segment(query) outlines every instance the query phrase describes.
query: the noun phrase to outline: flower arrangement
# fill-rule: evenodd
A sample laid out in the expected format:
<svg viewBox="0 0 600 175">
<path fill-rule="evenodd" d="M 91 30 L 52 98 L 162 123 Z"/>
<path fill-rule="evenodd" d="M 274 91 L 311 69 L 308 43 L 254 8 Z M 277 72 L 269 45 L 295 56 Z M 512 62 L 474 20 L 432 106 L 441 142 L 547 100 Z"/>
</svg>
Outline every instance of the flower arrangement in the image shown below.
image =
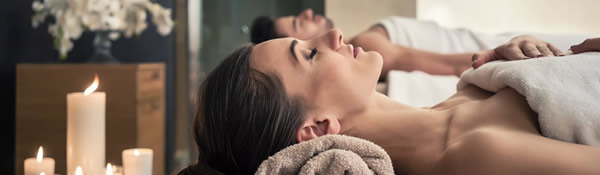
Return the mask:
<svg viewBox="0 0 600 175">
<path fill-rule="evenodd" d="M 72 40 L 78 39 L 85 30 L 97 32 L 110 32 L 109 36 L 111 40 L 116 40 L 122 35 L 128 38 L 132 36 L 141 34 L 147 27 L 146 20 L 148 11 L 152 16 L 152 21 L 157 27 L 159 34 L 163 35 L 168 35 L 171 31 L 174 24 L 171 18 L 171 10 L 161 7 L 158 3 L 153 3 L 148 0 L 43 0 L 43 3 L 39 1 L 33 1 L 32 6 L 35 13 L 32 19 L 32 24 L 34 28 L 38 27 L 50 14 L 55 17 L 55 23 L 49 25 L 48 31 L 54 38 L 54 43 L 60 54 L 62 59 L 66 59 L 66 54 L 72 49 L 73 45 Z"/>
</svg>

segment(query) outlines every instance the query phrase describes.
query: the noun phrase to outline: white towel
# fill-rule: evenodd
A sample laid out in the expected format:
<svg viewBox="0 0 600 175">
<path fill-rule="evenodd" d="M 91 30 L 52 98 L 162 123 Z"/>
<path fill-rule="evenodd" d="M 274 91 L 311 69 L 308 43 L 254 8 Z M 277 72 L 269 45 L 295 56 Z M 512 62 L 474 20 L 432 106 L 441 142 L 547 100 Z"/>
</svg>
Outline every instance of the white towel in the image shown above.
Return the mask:
<svg viewBox="0 0 600 175">
<path fill-rule="evenodd" d="M 263 161 L 255 174 L 258 175 L 286 175 L 290 174 L 309 175 L 319 174 L 323 175 L 336 174 L 358 174 L 365 175 L 369 174 L 386 175 L 392 175 L 394 172 L 391 160 L 388 154 L 379 146 L 369 141 L 355 137 L 340 135 L 326 135 L 290 146 L 280 151 L 274 155 Z"/>
<path fill-rule="evenodd" d="M 402 45 L 408 47 L 442 53 L 452 53 L 473 52 L 487 49 L 495 47 L 499 44 L 508 41 L 510 36 L 503 37 L 496 43 L 488 43 L 480 39 L 481 36 L 486 36 L 488 35 L 475 33 L 466 29 L 456 29 L 446 28 L 437 24 L 436 22 L 427 20 L 419 20 L 412 18 L 408 18 L 396 16 L 390 16 L 378 22 L 387 30 L 390 41 L 394 44 Z M 487 39 L 489 37 L 483 37 Z"/>
<path fill-rule="evenodd" d="M 507 86 L 514 89 L 524 96 L 532 109 L 537 112 L 542 134 L 547 137 L 569 142 L 596 146 L 600 146 L 600 52 L 590 52 L 581 54 L 560 57 L 531 59 L 521 61 L 491 62 L 475 70 L 471 69 L 463 73 L 456 88 L 462 89 L 468 84 L 473 84 L 483 89 L 496 92 Z"/>
<path fill-rule="evenodd" d="M 571 45 L 579 43 L 587 38 L 595 37 L 592 35 L 565 33 L 549 34 L 526 32 L 513 31 L 504 33 L 492 34 L 483 33 L 463 28 L 450 28 L 439 25 L 435 21 L 425 20 L 395 16 L 391 16 L 381 20 L 378 24 L 381 24 L 387 31 L 390 41 L 394 44 L 400 45 L 412 48 L 442 53 L 455 53 L 474 52 L 483 50 L 492 49 L 500 45 L 505 43 L 515 36 L 526 34 L 537 37 L 544 41 L 552 43 L 560 49 L 567 50 Z"/>
</svg>

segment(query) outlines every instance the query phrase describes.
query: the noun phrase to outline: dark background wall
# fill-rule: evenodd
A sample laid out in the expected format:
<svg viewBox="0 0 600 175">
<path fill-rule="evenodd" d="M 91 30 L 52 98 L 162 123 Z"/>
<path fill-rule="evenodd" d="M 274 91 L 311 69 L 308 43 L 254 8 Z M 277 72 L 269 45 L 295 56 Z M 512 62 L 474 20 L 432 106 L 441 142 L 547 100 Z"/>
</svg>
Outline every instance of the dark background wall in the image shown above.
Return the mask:
<svg viewBox="0 0 600 175">
<path fill-rule="evenodd" d="M 304 10 L 308 8 L 312 8 L 315 14 L 324 14 L 324 0 L 254 0 L 250 1 L 246 0 L 203 0 L 203 10 L 202 14 L 203 18 L 202 31 L 202 45 L 200 53 L 200 70 L 205 73 L 211 70 L 228 54 L 233 50 L 242 44 L 250 41 L 249 30 L 254 19 L 258 16 L 264 15 L 268 16 L 277 17 L 293 15 L 297 15 Z"/>
<path fill-rule="evenodd" d="M 17 63 L 58 63 L 58 52 L 54 49 L 53 40 L 47 29 L 49 20 L 37 28 L 32 28 L 31 19 L 33 12 L 31 8 L 32 0 L 0 0 L 0 111 L 0 170 L 0 174 L 14 174 L 15 119 L 15 71 Z M 156 32 L 156 28 L 149 22 L 149 26 L 140 36 L 129 39 L 121 38 L 113 43 L 112 53 L 123 63 L 158 62 L 166 62 L 167 74 L 167 108 L 166 112 L 167 122 L 167 130 L 171 130 L 173 106 L 172 84 L 173 80 L 174 40 L 173 33 L 165 37 L 161 36 Z M 82 35 L 80 39 L 74 42 L 74 48 L 69 53 L 66 61 L 60 63 L 84 63 L 91 56 L 93 49 L 92 44 L 94 33 L 87 32 Z M 156 2 L 167 8 L 173 8 L 174 0 L 160 0 Z M 168 151 L 167 158 L 173 156 Z M 176 14 L 174 8 L 172 14 Z"/>
<path fill-rule="evenodd" d="M 31 25 L 31 19 L 33 12 L 31 8 L 32 0 L 0 0 L 0 147 L 0 174 L 14 174 L 15 118 L 15 89 L 16 63 L 58 63 L 58 52 L 54 50 L 53 39 L 47 31 L 48 21 L 34 29 Z M 324 14 L 324 0 L 201 0 L 203 5 L 202 12 L 203 21 L 202 26 L 202 45 L 199 58 L 190 58 L 199 60 L 200 74 L 208 73 L 226 54 L 239 45 L 249 41 L 249 35 L 243 31 L 244 26 L 249 27 L 255 16 L 262 15 L 282 16 L 289 15 L 295 15 L 307 8 L 313 8 L 315 13 Z M 175 161 L 174 134 L 175 128 L 174 93 L 175 47 L 175 32 L 165 37 L 159 35 L 148 18 L 149 26 L 140 36 L 128 39 L 122 38 L 113 42 L 112 53 L 123 63 L 160 62 L 166 63 L 167 71 L 167 80 L 166 84 L 167 92 L 166 110 L 167 134 L 166 156 L 167 162 L 166 167 L 169 172 L 176 168 Z M 91 56 L 93 49 L 92 44 L 94 33 L 86 32 L 74 43 L 74 47 L 69 53 L 66 61 L 59 63 L 84 63 Z M 173 8 L 176 0 L 150 0 L 172 9 L 172 15 L 176 14 L 177 9 Z"/>
</svg>

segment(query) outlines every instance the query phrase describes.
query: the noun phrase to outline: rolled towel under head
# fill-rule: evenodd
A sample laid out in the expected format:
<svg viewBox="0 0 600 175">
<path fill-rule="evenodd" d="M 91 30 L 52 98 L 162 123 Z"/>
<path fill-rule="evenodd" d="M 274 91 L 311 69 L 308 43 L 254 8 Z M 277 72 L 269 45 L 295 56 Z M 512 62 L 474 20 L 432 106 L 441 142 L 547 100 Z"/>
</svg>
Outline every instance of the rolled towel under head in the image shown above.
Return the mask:
<svg viewBox="0 0 600 175">
<path fill-rule="evenodd" d="M 280 151 L 266 160 L 262 162 L 255 175 L 296 174 L 358 174 L 378 174 L 383 175 L 390 174 L 394 174 L 392 163 L 388 154 L 379 146 L 369 141 L 355 137 L 340 135 L 326 135 L 321 137 L 290 146 Z"/>
</svg>

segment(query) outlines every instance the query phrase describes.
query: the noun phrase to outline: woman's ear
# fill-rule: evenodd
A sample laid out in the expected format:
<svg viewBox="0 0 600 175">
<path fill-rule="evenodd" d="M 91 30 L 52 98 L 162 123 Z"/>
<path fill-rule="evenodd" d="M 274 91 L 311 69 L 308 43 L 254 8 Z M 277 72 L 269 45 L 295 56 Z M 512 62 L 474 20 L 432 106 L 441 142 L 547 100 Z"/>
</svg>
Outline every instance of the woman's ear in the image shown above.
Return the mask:
<svg viewBox="0 0 600 175">
<path fill-rule="evenodd" d="M 308 117 L 309 118 L 299 129 L 297 133 L 297 141 L 300 142 L 306 141 L 315 138 L 328 134 L 339 134 L 340 130 L 340 123 L 336 117 L 329 116 L 329 117 L 316 118 Z"/>
</svg>

